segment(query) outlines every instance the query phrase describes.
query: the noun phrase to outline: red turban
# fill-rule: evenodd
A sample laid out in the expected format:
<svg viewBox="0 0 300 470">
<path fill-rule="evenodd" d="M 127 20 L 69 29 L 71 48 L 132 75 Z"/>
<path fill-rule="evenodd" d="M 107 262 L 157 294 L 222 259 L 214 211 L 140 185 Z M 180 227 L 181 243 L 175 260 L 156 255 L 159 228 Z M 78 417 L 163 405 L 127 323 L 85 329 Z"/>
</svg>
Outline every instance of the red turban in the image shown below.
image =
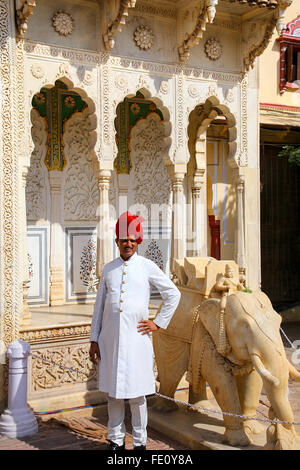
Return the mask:
<svg viewBox="0 0 300 470">
<path fill-rule="evenodd" d="M 129 236 L 135 236 L 138 244 L 142 243 L 143 237 L 143 229 L 141 223 L 145 220 L 141 216 L 133 215 L 129 211 L 122 213 L 116 224 L 116 235 L 118 239 L 125 239 Z"/>
</svg>

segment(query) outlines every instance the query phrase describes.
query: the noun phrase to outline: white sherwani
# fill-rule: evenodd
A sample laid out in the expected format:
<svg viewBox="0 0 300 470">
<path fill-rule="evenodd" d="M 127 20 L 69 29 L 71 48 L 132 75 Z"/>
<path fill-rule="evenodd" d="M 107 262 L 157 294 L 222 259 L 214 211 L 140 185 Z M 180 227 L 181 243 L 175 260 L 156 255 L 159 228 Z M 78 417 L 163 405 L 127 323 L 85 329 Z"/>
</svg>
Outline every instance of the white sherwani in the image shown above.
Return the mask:
<svg viewBox="0 0 300 470">
<path fill-rule="evenodd" d="M 155 323 L 162 328 L 166 329 L 179 302 L 180 292 L 174 284 L 161 270 L 155 263 L 135 253 L 129 260 L 125 261 L 120 257 L 105 265 L 98 290 L 95 304 L 91 330 L 91 341 L 98 341 L 101 355 L 99 375 L 99 390 L 107 393 L 113 398 L 132 398 L 155 393 L 155 381 L 153 367 L 153 348 L 149 334 L 139 333 L 137 329 L 139 320 L 148 319 L 148 309 L 150 294 L 150 285 L 156 286 L 162 297 L 164 304 L 160 312 L 155 319 Z"/>
</svg>

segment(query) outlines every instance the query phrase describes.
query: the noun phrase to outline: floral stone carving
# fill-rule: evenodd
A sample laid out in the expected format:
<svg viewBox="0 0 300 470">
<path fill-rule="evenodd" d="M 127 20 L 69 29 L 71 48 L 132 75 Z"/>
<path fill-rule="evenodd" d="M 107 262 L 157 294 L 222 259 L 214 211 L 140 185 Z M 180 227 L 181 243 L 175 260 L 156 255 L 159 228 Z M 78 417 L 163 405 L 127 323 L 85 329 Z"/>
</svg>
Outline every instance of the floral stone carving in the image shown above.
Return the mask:
<svg viewBox="0 0 300 470">
<path fill-rule="evenodd" d="M 138 47 L 143 50 L 147 50 L 151 48 L 153 44 L 154 40 L 154 36 L 152 31 L 148 26 L 142 25 L 137 27 L 134 33 L 134 39 Z"/>
<path fill-rule="evenodd" d="M 71 15 L 68 13 L 62 11 L 58 11 L 53 15 L 52 19 L 52 23 L 53 27 L 58 34 L 62 36 L 67 36 L 71 34 L 72 34 L 74 27 L 74 21 Z"/>
<path fill-rule="evenodd" d="M 88 292 L 97 292 L 98 279 L 96 275 L 96 260 L 97 256 L 96 251 L 96 246 L 97 244 L 96 237 L 91 237 L 86 246 L 85 245 L 81 254 L 80 263 L 80 277 L 84 285 L 88 287 Z"/>
<path fill-rule="evenodd" d="M 217 60 L 221 57 L 222 53 L 222 46 L 218 39 L 211 37 L 213 38 L 210 38 L 206 41 L 204 46 L 205 52 L 208 58 L 212 60 Z"/>
</svg>

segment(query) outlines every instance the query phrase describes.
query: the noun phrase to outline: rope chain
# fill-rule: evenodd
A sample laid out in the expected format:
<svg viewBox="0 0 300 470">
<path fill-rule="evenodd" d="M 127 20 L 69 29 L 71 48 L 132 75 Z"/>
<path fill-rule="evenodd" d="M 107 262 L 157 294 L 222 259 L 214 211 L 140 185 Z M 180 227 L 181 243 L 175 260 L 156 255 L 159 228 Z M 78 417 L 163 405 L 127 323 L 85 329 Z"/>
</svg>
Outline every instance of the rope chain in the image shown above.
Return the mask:
<svg viewBox="0 0 300 470">
<path fill-rule="evenodd" d="M 188 408 L 193 408 L 217 414 L 240 418 L 244 420 L 253 420 L 267 423 L 276 424 L 286 424 L 291 425 L 300 426 L 300 422 L 293 422 L 278 420 L 273 420 L 266 418 L 261 418 L 248 416 L 227 412 L 216 410 L 214 410 L 197 405 L 191 404 L 187 402 L 180 401 L 180 400 L 169 397 L 156 392 L 155 395 L 158 397 L 166 399 L 175 403 L 180 404 Z M 73 372 L 81 374 L 89 378 L 89 374 L 73 368 L 71 367 L 65 366 L 59 363 L 54 362 L 37 355 L 33 353 L 29 353 L 32 357 L 40 360 L 46 363 L 58 366 L 62 369 L 69 370 Z"/>
</svg>

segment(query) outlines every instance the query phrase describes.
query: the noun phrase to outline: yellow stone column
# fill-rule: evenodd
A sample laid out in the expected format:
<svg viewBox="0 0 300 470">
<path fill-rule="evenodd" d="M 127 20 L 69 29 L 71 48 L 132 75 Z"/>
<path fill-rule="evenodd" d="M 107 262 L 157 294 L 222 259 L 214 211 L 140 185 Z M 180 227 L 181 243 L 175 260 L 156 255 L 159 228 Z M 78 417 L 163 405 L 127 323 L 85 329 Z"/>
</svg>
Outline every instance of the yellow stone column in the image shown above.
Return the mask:
<svg viewBox="0 0 300 470">
<path fill-rule="evenodd" d="M 184 171 L 177 172 L 175 167 L 171 174 L 172 191 L 173 195 L 172 206 L 172 234 L 171 257 L 171 272 L 175 271 L 174 270 L 174 259 L 184 259 L 184 252 L 183 211 L 183 184 L 185 173 Z"/>
<path fill-rule="evenodd" d="M 112 245 L 110 225 L 109 202 L 109 186 L 111 175 L 111 169 L 101 169 L 98 173 L 99 203 L 98 212 L 97 237 L 97 262 L 96 269 L 97 277 L 100 278 L 104 265 L 112 260 L 112 251 L 111 247 Z"/>
<path fill-rule="evenodd" d="M 59 305 L 63 305 L 65 302 L 64 275 L 64 240 L 63 223 L 62 219 L 63 215 L 62 206 L 62 192 L 63 172 L 61 171 L 54 170 L 49 172 L 49 178 L 51 197 L 50 233 L 50 294 L 49 298 L 51 306 Z"/>
</svg>

